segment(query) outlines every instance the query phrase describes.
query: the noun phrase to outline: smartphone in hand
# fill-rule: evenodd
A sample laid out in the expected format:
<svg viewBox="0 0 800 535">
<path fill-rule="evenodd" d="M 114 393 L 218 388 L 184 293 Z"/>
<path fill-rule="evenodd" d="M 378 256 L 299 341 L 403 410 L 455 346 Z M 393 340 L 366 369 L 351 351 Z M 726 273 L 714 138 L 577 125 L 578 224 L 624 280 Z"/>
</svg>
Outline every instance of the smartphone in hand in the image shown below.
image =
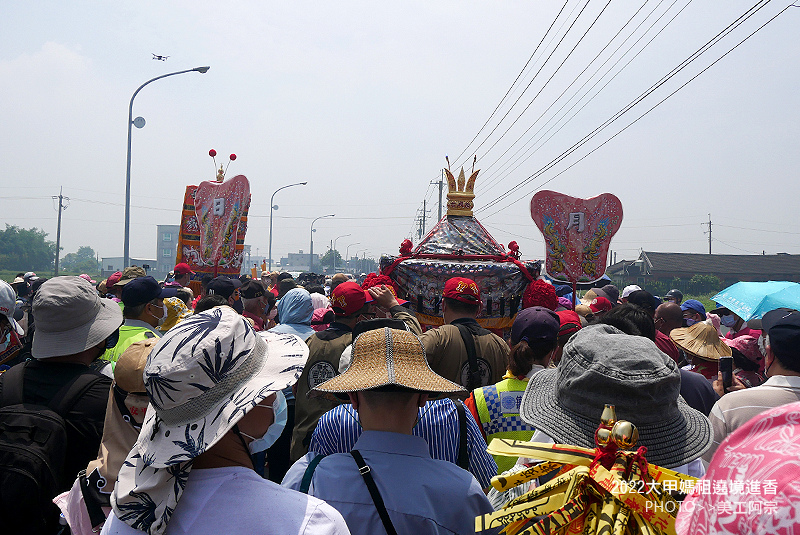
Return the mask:
<svg viewBox="0 0 800 535">
<path fill-rule="evenodd" d="M 719 360 L 719 372 L 721 372 L 722 376 L 723 387 L 726 389 L 732 387 L 733 363 L 733 359 L 731 355 L 726 357 L 721 357 Z"/>
</svg>

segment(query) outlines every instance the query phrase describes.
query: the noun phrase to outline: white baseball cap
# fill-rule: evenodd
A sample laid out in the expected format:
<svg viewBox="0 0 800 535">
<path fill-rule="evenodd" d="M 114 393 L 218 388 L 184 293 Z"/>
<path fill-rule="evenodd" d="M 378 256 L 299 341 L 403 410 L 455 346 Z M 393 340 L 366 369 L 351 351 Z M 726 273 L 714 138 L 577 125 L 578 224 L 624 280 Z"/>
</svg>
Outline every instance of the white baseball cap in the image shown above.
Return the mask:
<svg viewBox="0 0 800 535">
<path fill-rule="evenodd" d="M 636 285 L 627 285 L 623 290 L 621 298 L 626 298 L 632 293 L 635 291 L 639 291 L 643 289 L 640 286 Z"/>
</svg>

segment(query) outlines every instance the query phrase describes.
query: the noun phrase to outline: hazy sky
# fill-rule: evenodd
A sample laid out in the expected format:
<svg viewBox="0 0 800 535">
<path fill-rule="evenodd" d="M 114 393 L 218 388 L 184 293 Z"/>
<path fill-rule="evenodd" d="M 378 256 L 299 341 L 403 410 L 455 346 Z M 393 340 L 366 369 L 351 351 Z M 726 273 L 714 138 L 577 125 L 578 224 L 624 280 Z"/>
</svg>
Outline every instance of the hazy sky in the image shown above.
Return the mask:
<svg viewBox="0 0 800 535">
<path fill-rule="evenodd" d="M 530 197 L 540 186 L 583 198 L 610 191 L 621 199 L 626 217 L 611 246 L 620 259 L 637 257 L 638 250 L 708 252 L 704 223 L 711 212 L 715 253 L 800 253 L 798 166 L 800 51 L 797 42 L 800 8 L 791 8 L 643 118 L 591 154 L 598 147 L 721 56 L 790 3 L 772 1 L 665 84 L 552 168 L 541 170 L 656 83 L 754 5 L 736 0 L 474 2 L 470 1 L 380 2 L 208 2 L 76 2 L 3 2 L 0 7 L 0 223 L 43 228 L 55 242 L 56 214 L 51 198 L 62 187 L 71 202 L 62 219 L 62 255 L 89 244 L 102 256 L 122 256 L 128 103 L 134 90 L 148 78 L 210 64 L 208 74 L 188 73 L 151 83 L 136 96 L 133 115 L 146 118 L 146 127 L 133 130 L 131 257 L 155 257 L 156 224 L 178 224 L 185 186 L 215 177 L 209 149 L 238 155 L 228 175 L 246 174 L 253 192 L 247 241 L 261 258 L 267 256 L 270 194 L 283 185 L 308 180 L 308 186 L 287 189 L 277 194 L 272 258 L 308 248 L 311 219 L 334 212 L 336 217 L 316 222 L 315 252 L 323 252 L 337 235 L 339 251 L 396 254 L 400 242 L 418 229 L 415 220 L 423 199 L 428 199 L 427 231 L 436 222 L 437 181 L 448 154 L 455 170 L 476 153 L 481 171 L 476 184 L 476 215 L 499 242 L 518 241 L 524 258 L 542 258 L 545 246 L 529 214 Z M 533 175 L 533 179 L 487 208 L 487 204 Z M 555 23 L 530 63 L 526 64 L 555 19 Z M 169 55 L 167 62 L 153 60 L 151 54 Z M 518 75 L 517 83 L 487 123 Z"/>
</svg>

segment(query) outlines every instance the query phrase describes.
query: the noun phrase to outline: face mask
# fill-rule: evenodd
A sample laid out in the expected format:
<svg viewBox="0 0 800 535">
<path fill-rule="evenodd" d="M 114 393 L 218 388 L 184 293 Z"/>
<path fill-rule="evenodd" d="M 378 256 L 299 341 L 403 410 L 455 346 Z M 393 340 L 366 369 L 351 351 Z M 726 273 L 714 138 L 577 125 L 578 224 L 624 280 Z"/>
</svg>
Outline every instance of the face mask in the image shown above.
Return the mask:
<svg viewBox="0 0 800 535">
<path fill-rule="evenodd" d="M 270 320 L 274 320 L 277 316 L 277 310 L 274 306 L 269 312 L 266 317 Z"/>
<path fill-rule="evenodd" d="M 274 421 L 269 427 L 263 437 L 259 438 L 253 437 L 242 432 L 242 435 L 252 439 L 248 446 L 250 453 L 255 454 L 266 450 L 274 444 L 281 435 L 287 423 L 288 411 L 286 400 L 282 392 L 278 391 L 276 394 L 276 400 L 273 402 L 272 409 L 274 413 Z"/>
<path fill-rule="evenodd" d="M 0 342 L 0 351 L 4 351 L 8 346 L 10 342 L 11 331 L 8 331 L 5 336 L 2 342 Z"/>
<path fill-rule="evenodd" d="M 695 324 L 698 321 L 691 318 L 685 318 L 684 321 L 685 322 L 687 327 Z"/>
<path fill-rule="evenodd" d="M 161 327 L 163 325 L 167 318 L 167 309 L 166 305 L 162 303 L 162 316 L 160 317 L 153 315 L 153 317 L 157 319 L 157 327 Z"/>
<path fill-rule="evenodd" d="M 731 328 L 735 325 L 736 321 L 736 318 L 732 315 L 727 315 L 722 317 L 721 316 L 720 322 L 721 320 L 721 324 L 729 328 Z"/>
</svg>

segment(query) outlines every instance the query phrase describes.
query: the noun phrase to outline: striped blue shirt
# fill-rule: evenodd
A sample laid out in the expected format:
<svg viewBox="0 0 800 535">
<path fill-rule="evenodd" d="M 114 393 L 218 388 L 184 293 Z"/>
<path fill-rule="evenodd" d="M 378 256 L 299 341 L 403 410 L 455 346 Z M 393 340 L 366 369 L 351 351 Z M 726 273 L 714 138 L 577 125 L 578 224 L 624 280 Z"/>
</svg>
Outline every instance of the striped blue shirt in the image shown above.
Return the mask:
<svg viewBox="0 0 800 535">
<path fill-rule="evenodd" d="M 417 425 L 413 429 L 412 434 L 422 438 L 428 443 L 431 458 L 457 463 L 460 437 L 460 429 L 456 405 L 451 399 L 445 398 L 428 402 L 419 412 Z M 327 412 L 321 417 L 312 435 L 309 450 L 321 454 L 347 453 L 351 451 L 363 430 L 358 422 L 358 414 L 350 404 L 342 404 Z M 497 467 L 493 457 L 486 452 L 486 443 L 477 424 L 467 409 L 466 411 L 467 435 L 467 449 L 469 464 L 469 470 L 483 488 L 489 487 L 491 478 L 497 474 Z"/>
</svg>

